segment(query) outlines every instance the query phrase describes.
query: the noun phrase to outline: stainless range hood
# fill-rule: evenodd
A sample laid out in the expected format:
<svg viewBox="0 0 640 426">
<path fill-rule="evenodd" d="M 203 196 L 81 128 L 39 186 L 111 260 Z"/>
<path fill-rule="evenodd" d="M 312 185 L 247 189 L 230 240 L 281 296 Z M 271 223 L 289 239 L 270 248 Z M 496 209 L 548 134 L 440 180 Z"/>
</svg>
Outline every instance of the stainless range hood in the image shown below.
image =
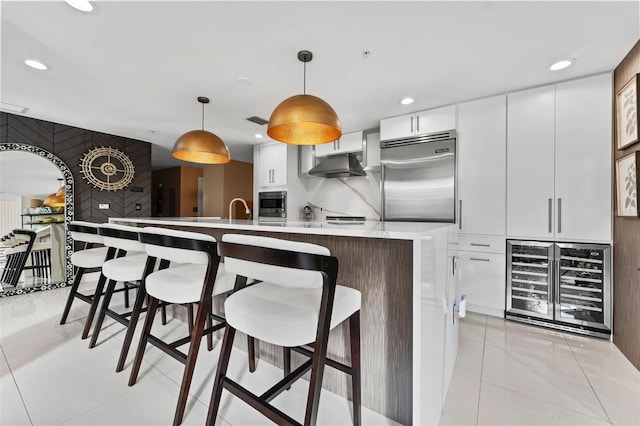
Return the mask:
<svg viewBox="0 0 640 426">
<path fill-rule="evenodd" d="M 309 170 L 308 174 L 315 177 L 334 178 L 357 176 L 365 176 L 366 174 L 356 156 L 357 155 L 353 153 L 352 153 L 329 156 L 320 160 L 320 161 L 316 166 Z"/>
</svg>

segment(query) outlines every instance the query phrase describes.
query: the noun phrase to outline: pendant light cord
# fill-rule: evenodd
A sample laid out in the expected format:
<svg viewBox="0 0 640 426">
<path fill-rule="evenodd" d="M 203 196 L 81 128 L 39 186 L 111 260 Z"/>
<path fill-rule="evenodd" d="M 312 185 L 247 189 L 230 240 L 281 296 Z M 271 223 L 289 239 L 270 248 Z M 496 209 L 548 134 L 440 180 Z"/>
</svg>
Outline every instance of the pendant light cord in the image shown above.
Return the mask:
<svg viewBox="0 0 640 426">
<path fill-rule="evenodd" d="M 306 62 L 304 62 L 303 65 L 303 94 L 307 95 L 306 94 Z"/>
<path fill-rule="evenodd" d="M 204 132 L 204 103 L 202 103 L 202 129 Z"/>
</svg>

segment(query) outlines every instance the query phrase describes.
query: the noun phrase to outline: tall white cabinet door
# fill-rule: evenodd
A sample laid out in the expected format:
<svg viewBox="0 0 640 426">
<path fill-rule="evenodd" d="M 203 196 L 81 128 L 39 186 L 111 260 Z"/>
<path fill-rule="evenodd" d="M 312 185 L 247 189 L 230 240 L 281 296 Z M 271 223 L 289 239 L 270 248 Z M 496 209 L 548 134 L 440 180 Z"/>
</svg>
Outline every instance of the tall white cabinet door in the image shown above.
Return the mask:
<svg viewBox="0 0 640 426">
<path fill-rule="evenodd" d="M 508 237 L 553 239 L 554 164 L 555 106 L 555 86 L 551 85 L 508 94 L 507 133 L 507 233 Z"/>
<path fill-rule="evenodd" d="M 459 104 L 458 109 L 458 191 L 459 210 L 458 222 L 461 232 L 475 234 L 505 235 L 505 207 L 506 151 L 506 94 Z"/>
<path fill-rule="evenodd" d="M 558 84 L 556 86 L 556 162 L 555 167 L 556 239 L 571 240 L 596 240 L 606 242 L 611 241 L 611 178 L 612 82 L 610 73 Z"/>
</svg>

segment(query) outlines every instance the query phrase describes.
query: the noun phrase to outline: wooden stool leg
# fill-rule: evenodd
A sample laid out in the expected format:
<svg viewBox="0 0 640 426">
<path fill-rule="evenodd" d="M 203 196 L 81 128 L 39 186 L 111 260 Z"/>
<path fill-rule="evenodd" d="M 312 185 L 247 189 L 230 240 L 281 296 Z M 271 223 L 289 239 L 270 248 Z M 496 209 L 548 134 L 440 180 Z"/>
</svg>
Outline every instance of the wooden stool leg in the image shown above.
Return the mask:
<svg viewBox="0 0 640 426">
<path fill-rule="evenodd" d="M 84 273 L 84 268 L 78 268 L 75 275 L 66 303 L 60 322 L 60 324 L 64 324 L 66 321 L 76 294 L 78 288 Z"/>
<path fill-rule="evenodd" d="M 255 372 L 256 368 L 255 344 L 255 340 L 252 336 L 247 336 L 248 352 L 248 356 L 249 370 L 251 373 Z"/>
<path fill-rule="evenodd" d="M 133 386 L 136 382 L 137 378 L 142 362 L 146 346 L 151 330 L 155 313 L 158 308 L 159 300 L 153 297 L 149 297 L 149 302 L 147 310 L 147 314 L 135 358 L 128 384 L 129 386 Z"/>
<path fill-rule="evenodd" d="M 283 347 L 283 369 L 284 377 L 285 377 L 291 373 L 291 349 L 287 347 Z M 285 389 L 288 390 L 290 389 L 290 386 Z"/>
<path fill-rule="evenodd" d="M 96 312 L 99 304 L 106 280 L 106 277 L 101 273 L 93 296 L 88 315 L 87 316 L 84 329 L 81 338 L 85 340 L 88 336 Z"/>
<path fill-rule="evenodd" d="M 221 349 L 220 358 L 217 366 L 212 395 L 205 425 L 209 426 L 213 426 L 215 423 L 220 403 L 222 391 L 222 383 L 223 379 L 226 375 L 236 330 L 227 324 L 226 326 Z"/>
<path fill-rule="evenodd" d="M 179 394 L 178 403 L 174 419 L 174 426 L 180 425 L 182 422 L 187 401 L 198 354 L 199 348 L 207 321 L 210 316 L 211 308 L 211 297 L 199 303 L 195 321 L 191 334 L 191 338 L 186 362 Z M 193 304 L 189 304 L 189 311 L 193 314 Z"/>
<path fill-rule="evenodd" d="M 111 298 L 117 282 L 114 280 L 109 280 L 98 316 L 96 320 L 92 337 L 90 341 L 89 348 L 94 348 L 96 344 L 98 336 L 100 332 Z"/>
<path fill-rule="evenodd" d="M 129 291 L 131 287 L 130 286 L 128 282 L 125 282 L 123 283 L 125 288 L 124 295 L 125 308 L 129 308 L 129 302 L 130 304 L 129 297 Z"/>
<path fill-rule="evenodd" d="M 129 323 L 116 369 L 116 372 L 120 372 L 124 367 L 128 353 L 139 317 L 143 309 L 143 305 L 146 299 L 148 299 L 144 280 L 153 270 L 156 260 L 154 257 L 148 257 L 146 262 L 145 269 L 143 273 L 143 279 L 140 283 L 130 318 L 129 319 Z"/>
<path fill-rule="evenodd" d="M 190 304 L 186 304 L 188 317 L 188 326 L 189 334 L 191 334 L 193 330 L 194 321 L 194 317 L 193 304 L 189 303 Z"/>
<path fill-rule="evenodd" d="M 207 336 L 207 347 L 208 351 L 212 351 L 213 349 L 213 333 L 208 333 Z M 213 321 L 211 315 L 208 315 L 207 322 L 207 328 L 211 328 L 213 325 Z"/>
<path fill-rule="evenodd" d="M 351 353 L 352 383 L 353 421 L 354 426 L 361 426 L 361 385 L 360 332 L 360 311 L 358 311 L 349 318 L 350 338 Z"/>
</svg>

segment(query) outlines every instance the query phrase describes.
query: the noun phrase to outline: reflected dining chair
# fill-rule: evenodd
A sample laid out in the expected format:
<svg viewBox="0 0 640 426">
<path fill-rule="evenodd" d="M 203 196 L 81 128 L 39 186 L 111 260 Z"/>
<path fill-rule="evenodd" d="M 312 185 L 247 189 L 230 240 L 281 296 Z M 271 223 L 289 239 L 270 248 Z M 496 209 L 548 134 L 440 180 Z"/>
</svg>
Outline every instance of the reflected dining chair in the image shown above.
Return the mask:
<svg viewBox="0 0 640 426">
<path fill-rule="evenodd" d="M 356 289 L 337 285 L 338 259 L 331 256 L 328 249 L 318 245 L 250 235 L 225 234 L 218 244 L 218 249 L 228 273 L 261 281 L 250 286 L 244 286 L 246 279 L 237 279 L 234 291 L 224 302 L 226 323 L 206 424 L 213 425 L 217 417 L 223 390 L 227 390 L 276 423 L 281 424 L 302 424 L 269 403 L 311 369 L 311 375 L 303 425 L 316 425 L 323 373 L 325 364 L 351 375 L 354 424 L 361 425 L 360 342 L 360 319 L 361 293 Z M 227 371 L 236 331 L 284 348 L 284 378 L 260 395 L 255 395 L 228 376 Z M 349 323 L 351 367 L 327 357 L 329 332 L 346 319 Z M 291 372 L 291 350 L 310 357 L 306 362 Z"/>
</svg>

